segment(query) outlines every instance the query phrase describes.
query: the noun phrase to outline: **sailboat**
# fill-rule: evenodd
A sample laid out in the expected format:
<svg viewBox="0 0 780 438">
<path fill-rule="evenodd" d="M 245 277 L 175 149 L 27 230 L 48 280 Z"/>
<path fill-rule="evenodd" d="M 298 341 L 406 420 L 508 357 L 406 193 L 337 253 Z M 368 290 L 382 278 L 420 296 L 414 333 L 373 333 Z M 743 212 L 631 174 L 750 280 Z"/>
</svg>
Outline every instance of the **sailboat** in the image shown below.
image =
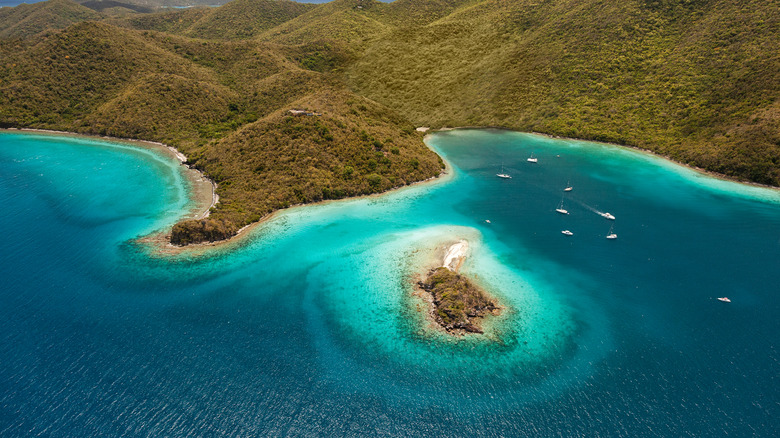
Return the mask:
<svg viewBox="0 0 780 438">
<path fill-rule="evenodd" d="M 565 187 L 564 192 L 569 192 L 573 190 L 573 188 L 570 184 L 570 180 L 569 182 L 568 180 L 566 188 Z"/>
<path fill-rule="evenodd" d="M 614 223 L 610 228 L 610 229 L 606 237 L 608 239 L 617 239 L 617 234 L 614 233 Z"/>
<path fill-rule="evenodd" d="M 563 197 L 559 206 L 555 211 L 562 214 L 569 214 L 569 212 L 565 209 L 563 207 Z"/>
<path fill-rule="evenodd" d="M 512 177 L 504 172 L 504 167 L 502 163 L 501 173 L 496 174 L 497 177 L 507 179 L 511 179 Z"/>
<path fill-rule="evenodd" d="M 533 152 L 527 160 L 529 162 L 533 163 L 537 163 L 538 161 L 538 159 L 537 158 L 533 156 Z"/>
</svg>

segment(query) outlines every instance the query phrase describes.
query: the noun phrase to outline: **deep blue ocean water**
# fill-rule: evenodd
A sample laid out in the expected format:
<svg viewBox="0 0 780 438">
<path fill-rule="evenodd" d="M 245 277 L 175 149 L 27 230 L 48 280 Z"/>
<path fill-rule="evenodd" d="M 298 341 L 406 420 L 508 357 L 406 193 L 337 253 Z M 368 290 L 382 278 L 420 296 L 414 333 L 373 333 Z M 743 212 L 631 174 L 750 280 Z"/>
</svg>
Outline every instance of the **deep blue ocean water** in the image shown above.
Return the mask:
<svg viewBox="0 0 780 438">
<path fill-rule="evenodd" d="M 449 176 L 441 181 L 410 187 L 385 195 L 290 209 L 256 230 L 240 247 L 196 257 L 156 257 L 133 239 L 172 224 L 189 206 L 189 185 L 178 162 L 155 152 L 103 141 L 16 133 L 0 133 L 0 229 L 5 230 L 0 247 L 0 436 L 669 436 L 776 436 L 780 430 L 780 297 L 780 192 L 710 178 L 655 157 L 615 146 L 494 130 L 465 130 L 434 134 L 428 143 L 453 165 Z M 507 306 L 502 315 L 489 322 L 487 335 L 455 338 L 428 329 L 412 295 L 412 276 L 425 250 L 462 238 L 469 240 L 471 253 L 463 269 Z M 554 212 L 563 197 L 568 216 Z M 608 211 L 617 217 L 614 223 L 596 214 Z M 618 240 L 604 239 L 612 224 Z M 502 166 L 512 180 L 496 178 Z M 532 152 L 539 163 L 525 161 Z"/>
</svg>

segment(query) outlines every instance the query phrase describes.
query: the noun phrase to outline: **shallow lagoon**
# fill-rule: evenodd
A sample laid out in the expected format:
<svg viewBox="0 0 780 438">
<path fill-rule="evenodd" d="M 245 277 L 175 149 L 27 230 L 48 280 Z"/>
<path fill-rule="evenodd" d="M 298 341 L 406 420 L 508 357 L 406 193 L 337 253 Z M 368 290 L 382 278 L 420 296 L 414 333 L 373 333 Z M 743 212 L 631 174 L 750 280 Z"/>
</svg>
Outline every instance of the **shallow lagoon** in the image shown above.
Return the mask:
<svg viewBox="0 0 780 438">
<path fill-rule="evenodd" d="M 769 435 L 778 428 L 778 273 L 780 269 L 780 195 L 775 191 L 716 180 L 652 156 L 613 146 L 494 130 L 467 130 L 434 134 L 428 142 L 453 165 L 450 180 L 403 189 L 388 195 L 290 209 L 256 230 L 240 247 L 193 259 L 152 257 L 132 239 L 172 222 L 187 205 L 188 184 L 178 163 L 149 152 L 95 141 L 9 133 L 0 134 L 0 188 L 6 207 L 0 226 L 10 231 L 3 242 L 0 264 L 5 285 L 0 293 L 0 435 L 168 434 L 291 435 L 433 435 L 596 436 Z M 416 250 L 453 238 L 468 237 L 472 253 L 463 269 L 492 290 L 510 309 L 494 321 L 490 338 L 453 338 L 428 330 L 408 298 Z M 596 212 L 614 213 L 617 241 L 604 239 L 612 223 Z M 564 199 L 569 216 L 555 213 L 569 181 L 574 188 Z M 512 180 L 497 179 L 502 164 Z M 716 300 L 722 295 L 732 298 L 730 305 Z M 532 152 L 539 163 L 525 161 Z"/>
</svg>

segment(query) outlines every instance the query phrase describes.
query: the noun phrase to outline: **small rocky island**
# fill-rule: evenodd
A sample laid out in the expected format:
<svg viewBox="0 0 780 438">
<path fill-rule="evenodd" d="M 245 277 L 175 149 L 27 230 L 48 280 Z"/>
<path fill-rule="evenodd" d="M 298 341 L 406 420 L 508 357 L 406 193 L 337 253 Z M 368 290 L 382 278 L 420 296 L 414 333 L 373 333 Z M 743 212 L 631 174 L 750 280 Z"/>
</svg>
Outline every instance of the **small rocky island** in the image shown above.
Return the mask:
<svg viewBox="0 0 780 438">
<path fill-rule="evenodd" d="M 419 287 L 430 294 L 433 306 L 431 314 L 434 320 L 447 331 L 454 334 L 475 333 L 482 333 L 481 322 L 485 316 L 498 313 L 501 309 L 482 290 L 457 272 L 465 256 L 465 252 L 468 246 L 464 240 L 450 247 L 445 259 L 443 266 L 430 270 L 426 278 L 418 283 Z"/>
</svg>

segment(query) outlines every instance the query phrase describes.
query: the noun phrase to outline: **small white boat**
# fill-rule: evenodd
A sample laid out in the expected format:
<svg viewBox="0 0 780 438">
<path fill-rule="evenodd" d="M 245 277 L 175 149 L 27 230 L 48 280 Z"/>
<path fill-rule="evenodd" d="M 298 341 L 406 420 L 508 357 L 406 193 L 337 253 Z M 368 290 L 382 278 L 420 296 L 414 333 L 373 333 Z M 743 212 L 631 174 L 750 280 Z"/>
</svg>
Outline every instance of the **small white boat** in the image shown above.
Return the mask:
<svg viewBox="0 0 780 438">
<path fill-rule="evenodd" d="M 507 179 L 511 179 L 512 177 L 504 172 L 504 168 L 502 163 L 501 173 L 496 174 L 497 177 Z"/>
<path fill-rule="evenodd" d="M 573 187 L 571 186 L 567 186 L 564 190 L 565 192 L 569 192 L 573 190 Z"/>
<path fill-rule="evenodd" d="M 572 236 L 573 234 L 574 233 L 568 230 L 564 230 L 563 229 L 562 234 L 569 236 Z"/>
<path fill-rule="evenodd" d="M 718 297 L 720 298 L 716 298 L 720 301 L 729 303 L 732 301 L 729 298 L 725 297 Z"/>
<path fill-rule="evenodd" d="M 486 223 L 490 224 L 492 222 L 489 220 L 485 220 Z"/>
<path fill-rule="evenodd" d="M 607 212 L 603 213 L 600 213 L 601 216 L 607 219 L 611 220 L 615 220 L 615 216 Z"/>
<path fill-rule="evenodd" d="M 568 216 L 569 212 L 565 209 L 563 207 L 563 198 L 559 206 L 555 211 L 562 214 L 567 214 Z"/>
<path fill-rule="evenodd" d="M 606 237 L 606 239 L 611 239 L 609 240 L 617 239 L 617 234 L 614 233 L 614 224 L 610 229 Z"/>
<path fill-rule="evenodd" d="M 538 159 L 533 156 L 533 152 L 530 157 L 526 160 L 529 162 L 533 163 L 537 163 L 538 161 Z"/>
</svg>

